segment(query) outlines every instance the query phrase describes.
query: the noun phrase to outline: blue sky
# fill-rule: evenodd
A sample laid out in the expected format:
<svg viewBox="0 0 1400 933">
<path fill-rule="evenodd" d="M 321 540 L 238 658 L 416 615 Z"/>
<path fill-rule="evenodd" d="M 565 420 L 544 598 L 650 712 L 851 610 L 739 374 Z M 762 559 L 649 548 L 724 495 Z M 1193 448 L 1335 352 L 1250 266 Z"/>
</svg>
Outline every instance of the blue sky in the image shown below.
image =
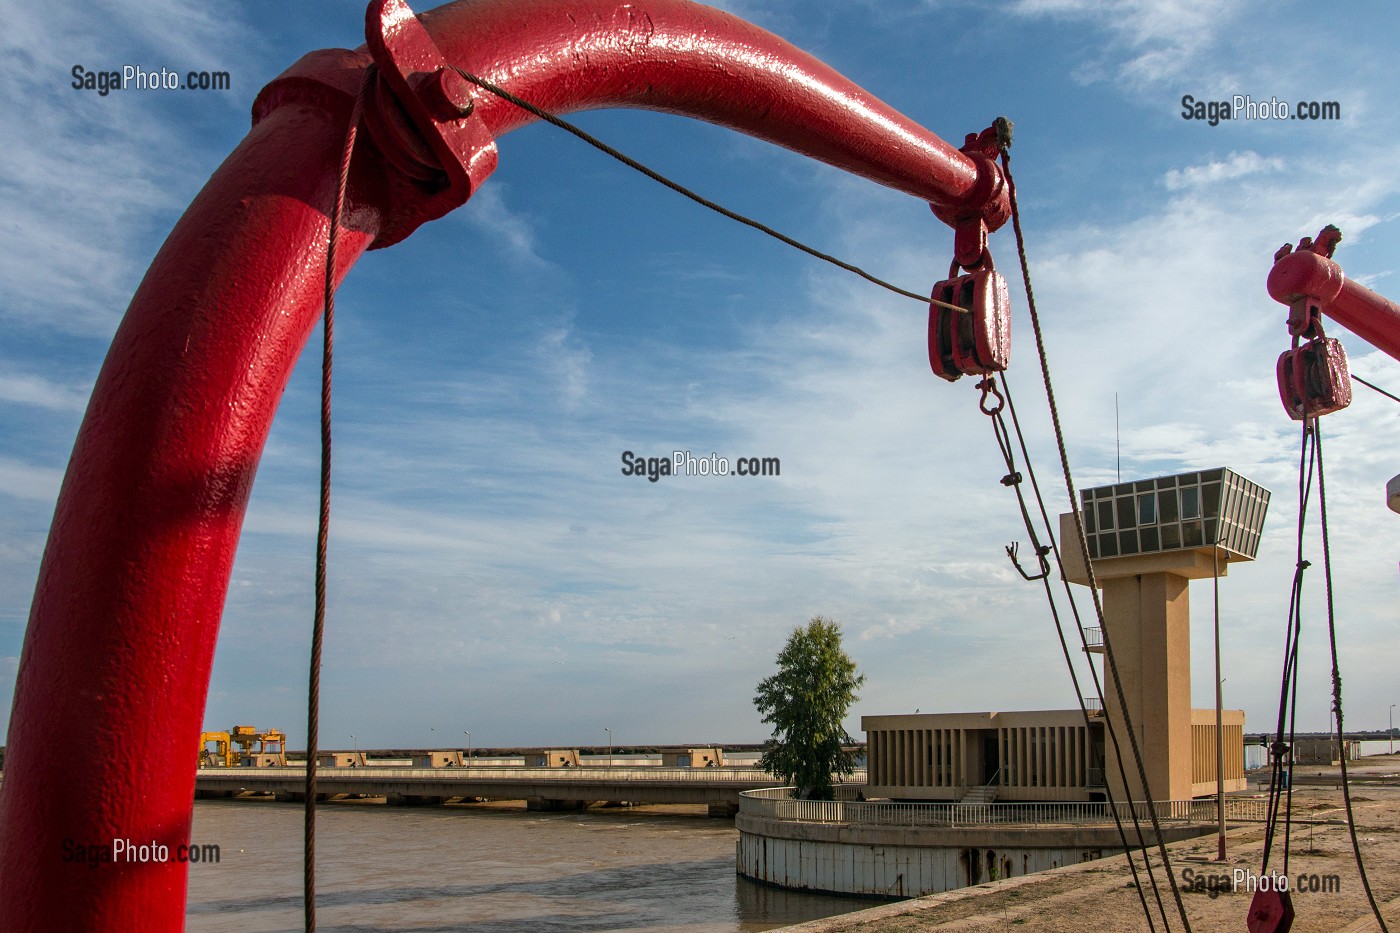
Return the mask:
<svg viewBox="0 0 1400 933">
<path fill-rule="evenodd" d="M 630 743 L 761 740 L 766 734 L 750 701 L 791 628 L 817 613 L 838 619 L 867 682 L 851 716 L 900 712 L 1074 707 L 1074 699 L 1040 590 L 1016 577 L 1001 548 L 1024 535 L 971 383 L 936 380 L 925 362 L 925 311 L 690 204 L 545 125 L 504 137 L 497 171 L 468 206 L 358 263 L 338 296 L 335 496 L 321 741 L 329 745 L 454 745 L 565 744 Z M 1076 479 L 1083 487 L 1114 479 L 1114 394 L 1119 394 L 1124 478 L 1228 465 L 1276 493 L 1259 559 L 1222 580 L 1226 698 L 1262 730 L 1273 720 L 1292 558 L 1297 436 L 1276 399 L 1273 361 L 1285 346 L 1284 311 L 1263 290 L 1274 249 L 1334 221 L 1346 235 L 1337 257 L 1350 276 L 1395 297 L 1400 235 L 1398 24 L 1389 5 L 1045 0 L 1005 3 L 734 0 L 724 6 L 808 50 L 955 145 L 1002 113 L 1016 121 L 1014 160 L 1031 260 Z M 225 6 L 161 0 L 6 6 L 0 73 L 5 221 L 0 226 L 0 690 L 7 707 L 53 503 L 96 373 L 128 299 L 176 218 L 245 132 L 256 91 L 308 50 L 361 44 L 363 8 L 355 2 Z M 317 464 L 317 354 L 307 353 L 287 392 L 261 464 L 229 593 L 205 719 L 209 729 L 250 722 L 303 739 Z M 919 202 L 730 131 L 653 113 L 582 113 L 580 124 L 687 185 L 913 290 L 924 291 L 947 270 L 952 236 Z M 1325 421 L 1348 725 L 1381 728 L 1394 701 L 1400 517 L 1384 509 L 1384 482 L 1400 470 L 1400 407 L 1359 386 L 1353 407 Z M 1055 456 L 1008 228 L 991 242 L 1017 303 L 1011 377 L 1043 481 L 1055 490 Z M 95 94 L 70 88 L 72 66 L 229 70 L 229 92 Z M 782 458 L 782 477 L 637 479 L 620 475 L 622 450 L 663 457 L 673 450 Z M 1181 97 L 1226 98 L 1339 101 L 1341 122 L 1194 122 L 1181 118 Z M 1323 729 L 1330 699 L 1318 574 L 1306 608 L 1299 726 Z M 1210 704 L 1208 584 L 1193 584 L 1196 704 Z M 1335 327 L 1359 376 L 1400 389 L 1400 365 Z"/>
</svg>

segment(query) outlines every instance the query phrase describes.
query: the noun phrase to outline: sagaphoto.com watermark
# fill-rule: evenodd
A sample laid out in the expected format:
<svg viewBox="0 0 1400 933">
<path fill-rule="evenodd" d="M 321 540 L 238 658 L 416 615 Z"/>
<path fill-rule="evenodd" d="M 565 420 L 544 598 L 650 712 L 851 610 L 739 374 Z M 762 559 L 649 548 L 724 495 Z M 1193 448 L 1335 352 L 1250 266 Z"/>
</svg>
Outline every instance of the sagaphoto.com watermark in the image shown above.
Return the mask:
<svg viewBox="0 0 1400 933">
<path fill-rule="evenodd" d="M 1253 894 L 1263 891 L 1333 894 L 1341 892 L 1341 880 L 1339 874 L 1298 873 L 1291 878 L 1276 871 L 1257 873 L 1248 868 L 1234 868 L 1227 874 L 1199 872 L 1188 866 L 1181 873 L 1181 889 L 1188 893 L 1204 893 L 1213 900 L 1223 894 Z"/>
<path fill-rule="evenodd" d="M 147 69 L 136 65 L 123 65 L 118 69 L 92 70 L 81 64 L 74 64 L 71 70 L 71 88 L 81 91 L 92 91 L 103 97 L 115 91 L 225 91 L 231 89 L 231 74 L 226 71 L 207 71 L 201 70 L 181 71 L 164 67 Z"/>
<path fill-rule="evenodd" d="M 730 458 L 721 456 L 714 452 L 698 457 L 688 450 L 676 450 L 666 457 L 641 455 L 625 449 L 620 456 L 622 475 L 628 477 L 644 477 L 653 484 L 663 477 L 683 476 L 690 477 L 733 476 L 756 477 L 776 477 L 781 475 L 780 457 L 745 456 Z"/>
<path fill-rule="evenodd" d="M 163 864 L 173 862 L 184 864 L 218 864 L 221 860 L 221 847 L 217 844 L 184 843 L 172 846 L 154 841 L 131 840 L 118 838 L 106 843 L 84 843 L 66 837 L 61 844 L 61 858 L 64 863 L 95 869 L 105 865 L 142 864 Z"/>
<path fill-rule="evenodd" d="M 1232 95 L 1230 99 L 1212 100 L 1200 99 L 1188 93 L 1180 101 L 1182 118 L 1189 121 L 1200 121 L 1216 127 L 1223 121 L 1337 121 L 1342 119 L 1341 104 L 1336 101 L 1299 101 L 1294 103 L 1271 96 L 1268 100 L 1256 99 L 1249 95 Z"/>
</svg>

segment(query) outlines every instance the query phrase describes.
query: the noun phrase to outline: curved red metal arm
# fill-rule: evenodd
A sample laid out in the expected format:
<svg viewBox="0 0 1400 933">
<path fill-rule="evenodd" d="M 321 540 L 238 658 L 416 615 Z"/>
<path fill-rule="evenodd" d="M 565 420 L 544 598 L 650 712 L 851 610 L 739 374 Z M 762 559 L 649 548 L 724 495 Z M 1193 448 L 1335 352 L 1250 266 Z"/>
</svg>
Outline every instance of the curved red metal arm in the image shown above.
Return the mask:
<svg viewBox="0 0 1400 933">
<path fill-rule="evenodd" d="M 1281 257 L 1271 269 L 1267 282 L 1269 293 L 1275 300 L 1288 305 L 1304 300 L 1315 302 L 1322 312 L 1395 359 L 1400 360 L 1400 306 L 1346 277 L 1339 265 L 1330 258 L 1304 248 Z"/>
<path fill-rule="evenodd" d="M 1276 367 L 1280 397 L 1286 412 L 1295 420 L 1325 415 L 1346 408 L 1352 400 L 1351 376 L 1345 348 L 1340 340 L 1325 335 L 1323 324 L 1324 313 L 1395 358 L 1400 360 L 1400 307 L 1357 283 L 1349 281 L 1331 257 L 1343 234 L 1337 227 L 1328 224 L 1315 238 L 1303 237 L 1295 251 L 1291 243 L 1279 248 L 1266 285 L 1272 298 L 1289 306 L 1288 329 L 1294 345 L 1280 355 Z"/>
<path fill-rule="evenodd" d="M 170 931 L 182 929 L 186 875 L 177 848 L 189 839 L 196 749 L 222 607 L 251 483 L 282 391 L 321 310 L 323 253 L 346 122 L 371 52 L 332 50 L 308 55 L 259 95 L 252 131 L 216 172 L 168 237 L 131 302 L 99 376 L 56 507 L 19 668 L 0 803 L 0 898 L 9 930 Z M 727 14 L 679 0 L 495 0 L 455 3 L 415 19 L 395 0 L 375 0 L 369 32 L 378 73 L 365 114 L 371 143 L 357 150 L 336 280 L 371 246 L 386 245 L 462 202 L 494 164 L 494 138 L 532 119 L 516 107 L 478 90 L 467 118 L 460 86 L 431 66 L 436 55 L 555 111 L 619 105 L 667 110 L 734 127 L 926 199 L 949 224 L 995 229 L 1006 216 L 1005 190 L 982 141 L 957 151 L 792 46 Z M 166 847 L 170 859 L 87 866 L 118 839 Z"/>
</svg>

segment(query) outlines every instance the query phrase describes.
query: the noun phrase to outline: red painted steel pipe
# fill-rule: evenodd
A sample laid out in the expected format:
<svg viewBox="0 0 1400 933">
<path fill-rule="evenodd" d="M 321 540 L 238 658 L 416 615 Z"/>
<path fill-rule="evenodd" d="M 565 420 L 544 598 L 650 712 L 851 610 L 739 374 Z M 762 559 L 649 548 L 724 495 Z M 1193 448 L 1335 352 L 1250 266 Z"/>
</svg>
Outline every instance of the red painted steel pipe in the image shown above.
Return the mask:
<svg viewBox="0 0 1400 933">
<path fill-rule="evenodd" d="M 1400 305 L 1347 278 L 1338 264 L 1332 260 L 1308 250 L 1299 250 L 1283 257 L 1273 265 L 1267 280 L 1269 295 L 1285 305 L 1306 297 L 1316 301 L 1324 314 L 1346 327 L 1358 336 L 1400 361 Z"/>
<path fill-rule="evenodd" d="M 177 846 L 189 839 L 195 758 L 217 631 L 249 489 L 282 390 L 319 313 L 327 219 L 343 126 L 319 111 L 284 109 L 258 125 L 212 178 L 169 236 L 131 302 L 98 378 L 59 496 L 26 633 L 11 717 L 5 776 L 0 792 L 0 906 L 6 931 L 170 931 L 183 929 L 185 866 L 172 861 Z M 168 846 L 171 863 L 87 866 L 73 860 L 117 839 Z M 372 239 L 372 217 L 341 239 L 342 275 Z"/>
<path fill-rule="evenodd" d="M 190 837 L 195 757 L 219 623 L 248 494 L 280 396 L 320 313 L 325 241 L 345 122 L 368 57 L 337 49 L 308 56 L 260 96 L 257 124 L 205 187 L 166 240 L 130 304 L 97 381 L 62 487 L 38 581 L 18 674 L 0 802 L 0 903 L 5 929 L 19 931 L 174 931 L 182 929 L 186 875 L 176 849 Z M 980 205 L 991 187 L 974 162 L 789 44 L 729 15 L 679 0 L 491 0 L 455 3 L 420 17 L 448 59 L 552 110 L 625 105 L 670 111 L 734 127 L 946 207 L 996 214 L 1005 204 Z M 409 230 L 427 218 L 371 145 L 357 152 L 337 281 L 389 225 Z M 83 861 L 118 840 L 168 847 L 170 861 L 104 864 L 92 869 Z M 475 115 L 496 137 L 531 119 L 508 103 L 480 94 Z"/>
<path fill-rule="evenodd" d="M 632 107 L 677 113 L 723 125 L 795 150 L 933 203 L 952 205 L 977 194 L 978 174 L 973 160 L 799 49 L 757 27 L 709 7 L 683 2 L 621 3 L 610 0 L 560 3 L 556 0 L 513 0 L 510 17 L 500 15 L 501 3 L 454 3 L 420 17 L 450 61 L 546 109 L 561 113 L 606 107 Z M 535 118 L 499 98 L 478 94 L 477 113 L 495 138 Z"/>
</svg>

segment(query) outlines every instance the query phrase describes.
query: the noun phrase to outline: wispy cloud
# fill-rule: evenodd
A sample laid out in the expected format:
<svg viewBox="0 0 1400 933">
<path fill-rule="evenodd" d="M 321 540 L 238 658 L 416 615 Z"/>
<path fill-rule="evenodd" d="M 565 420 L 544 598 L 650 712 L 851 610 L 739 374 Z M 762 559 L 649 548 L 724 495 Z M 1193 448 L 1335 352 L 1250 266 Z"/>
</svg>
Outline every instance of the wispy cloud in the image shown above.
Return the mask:
<svg viewBox="0 0 1400 933">
<path fill-rule="evenodd" d="M 553 375 L 558 387 L 559 397 L 567 410 L 573 410 L 583 403 L 589 390 L 592 355 L 587 346 L 566 327 L 556 327 L 545 332 L 540 339 L 536 353 L 538 358 Z"/>
<path fill-rule="evenodd" d="M 1138 88 L 1189 76 L 1199 77 L 1202 59 L 1216 46 L 1221 37 L 1249 15 L 1247 4 L 1222 4 L 1214 0 L 1034 0 L 1018 0 L 1009 8 L 1018 15 L 1034 18 L 1048 18 L 1087 23 L 1096 32 L 1105 33 L 1109 40 L 1099 59 L 1086 62 L 1080 73 L 1087 81 L 1115 78 Z"/>
<path fill-rule="evenodd" d="M 538 254 L 536 234 L 528 218 L 512 209 L 507 203 L 508 189 L 504 184 L 488 183 L 473 194 L 469 203 L 461 212 L 462 221 L 479 230 L 507 256 L 514 262 L 538 268 L 549 266 Z"/>
<path fill-rule="evenodd" d="M 1164 183 L 1169 191 L 1200 187 L 1223 181 L 1237 179 L 1257 174 L 1281 171 L 1284 167 L 1284 160 L 1279 157 L 1264 158 L 1254 151 L 1232 152 L 1225 160 L 1216 160 L 1180 169 L 1171 169 L 1164 175 Z"/>
<path fill-rule="evenodd" d="M 40 466 L 5 457 L 0 457 L 0 495 L 6 495 L 17 499 L 41 502 L 55 500 L 62 478 L 62 470 L 46 466 Z"/>
<path fill-rule="evenodd" d="M 185 129 L 189 117 L 170 110 L 172 93 L 121 92 L 102 95 L 72 88 L 72 67 L 108 71 L 129 64 L 147 68 L 238 70 L 237 78 L 248 83 L 240 95 L 209 93 L 202 103 L 234 114 L 250 100 L 263 49 L 254 34 L 236 20 L 184 0 L 158 0 L 155 10 L 103 3 L 79 13 L 76 8 L 11 9 L 0 45 L 0 84 L 7 89 L 0 103 L 0 120 L 24 130 L 7 134 L 5 158 L 0 165 L 0 189 L 6 204 L 6 222 L 0 225 L 0 282 L 8 296 L 0 316 L 21 327 L 99 336 L 110 334 L 161 234 L 213 167 L 193 150 Z"/>
<path fill-rule="evenodd" d="M 72 412 L 82 411 L 86 405 L 90 387 L 57 384 L 40 376 L 0 372 L 0 401 L 54 410 Z"/>
</svg>

